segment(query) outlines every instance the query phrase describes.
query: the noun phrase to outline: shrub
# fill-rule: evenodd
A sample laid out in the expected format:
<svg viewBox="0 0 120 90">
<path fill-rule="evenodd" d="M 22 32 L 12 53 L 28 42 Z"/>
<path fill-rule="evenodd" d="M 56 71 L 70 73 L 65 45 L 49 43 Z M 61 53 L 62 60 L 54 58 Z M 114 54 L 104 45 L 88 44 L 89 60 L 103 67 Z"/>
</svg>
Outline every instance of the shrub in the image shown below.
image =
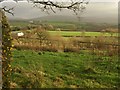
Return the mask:
<svg viewBox="0 0 120 90">
<path fill-rule="evenodd" d="M 38 30 L 37 35 L 39 39 L 40 47 L 42 44 L 46 44 L 46 43 L 48 40 L 50 36 L 48 33 L 49 32 L 45 32 L 47 31 L 38 27 L 37 30 L 37 32 Z"/>
<path fill-rule="evenodd" d="M 73 47 L 66 47 L 65 49 L 64 47 L 64 52 L 79 52 L 79 50 L 77 48 Z"/>
<path fill-rule="evenodd" d="M 20 31 L 21 29 L 21 27 L 16 26 L 11 28 L 13 32 L 14 31 Z"/>
</svg>

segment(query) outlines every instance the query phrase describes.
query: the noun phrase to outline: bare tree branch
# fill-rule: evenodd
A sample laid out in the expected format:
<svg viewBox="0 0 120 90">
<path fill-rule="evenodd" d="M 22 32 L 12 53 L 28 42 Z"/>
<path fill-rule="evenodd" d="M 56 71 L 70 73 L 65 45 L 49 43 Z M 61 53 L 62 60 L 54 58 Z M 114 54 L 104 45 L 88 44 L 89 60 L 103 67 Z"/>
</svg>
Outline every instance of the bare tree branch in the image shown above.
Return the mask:
<svg viewBox="0 0 120 90">
<path fill-rule="evenodd" d="M 35 4 L 35 7 L 37 7 L 41 8 L 38 6 L 44 6 L 42 7 L 41 7 L 43 11 L 43 8 L 47 10 L 46 11 L 48 10 L 49 12 L 50 10 L 55 13 L 56 13 L 54 9 L 55 8 L 60 9 L 58 10 L 67 9 L 72 10 L 77 16 L 79 12 L 83 12 L 84 8 L 85 10 L 85 5 L 88 4 L 89 0 L 81 0 L 77 1 L 69 0 L 72 2 L 67 3 L 69 2 L 64 3 L 66 2 L 54 2 L 49 0 L 47 1 L 42 0 L 44 1 L 40 1 L 36 0 L 38 1 L 32 0 L 29 1 L 33 1 L 31 2 Z"/>
<path fill-rule="evenodd" d="M 75 5 L 83 3 L 84 2 L 76 2 L 70 5 L 66 6 L 62 6 L 55 3 L 51 1 L 32 1 L 35 3 L 39 3 L 39 4 L 52 6 L 58 8 L 68 8 L 69 9 L 75 6 Z"/>
<path fill-rule="evenodd" d="M 1 9 L 8 13 L 12 14 L 14 17 L 13 9 L 14 11 L 14 7 L 7 9 L 5 5 L 2 9 L 1 7 Z"/>
<path fill-rule="evenodd" d="M 84 8 L 85 10 L 85 5 L 88 4 L 89 0 L 78 0 L 80 1 L 76 0 L 78 1 L 70 0 L 70 2 L 66 4 L 65 2 L 59 2 L 49 1 L 51 0 L 46 1 L 42 0 L 44 1 L 40 0 L 12 0 L 16 2 L 22 1 L 26 1 L 34 4 L 34 7 L 40 8 L 42 11 L 49 13 L 49 11 L 51 11 L 55 13 L 56 13 L 55 8 L 60 9 L 58 10 L 67 9 L 71 10 L 77 15 L 79 11 L 82 12 L 83 12 Z M 13 15 L 14 15 L 12 11 L 13 11 L 13 8 L 8 9 L 7 10 L 5 6 L 4 8 L 2 8 L 4 11 L 9 13 Z M 0 2 L 1 2 L 5 1 L 3 0 L 1 1 Z"/>
<path fill-rule="evenodd" d="M 51 5 L 50 8 L 54 13 L 56 13 L 54 9 L 53 9 Z"/>
</svg>

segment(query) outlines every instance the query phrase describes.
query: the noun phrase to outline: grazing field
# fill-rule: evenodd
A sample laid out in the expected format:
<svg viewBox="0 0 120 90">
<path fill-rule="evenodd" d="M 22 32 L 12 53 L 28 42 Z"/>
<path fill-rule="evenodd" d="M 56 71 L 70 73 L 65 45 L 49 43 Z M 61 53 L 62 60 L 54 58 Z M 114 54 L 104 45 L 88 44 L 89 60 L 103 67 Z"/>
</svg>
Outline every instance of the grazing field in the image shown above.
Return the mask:
<svg viewBox="0 0 120 90">
<path fill-rule="evenodd" d="M 46 31 L 51 35 L 60 35 L 64 37 L 71 37 L 78 36 L 76 37 L 83 36 L 91 37 L 94 36 L 111 36 L 111 33 L 107 33 L 97 32 L 87 32 L 73 31 Z M 118 33 L 113 33 L 112 36 L 118 37 L 119 36 Z M 20 31 L 14 31 L 11 33 L 16 33 Z M 35 30 L 26 30 L 31 32 Z"/>
<path fill-rule="evenodd" d="M 83 24 L 84 28 L 80 29 L 84 31 L 77 31 L 76 30 L 72 31 L 74 28 L 74 23 L 66 23 L 54 22 L 49 24 L 54 25 L 55 25 L 57 29 L 45 29 L 45 28 L 44 24 L 43 27 L 39 26 L 33 29 L 29 29 L 29 31 L 26 27 L 24 30 L 20 30 L 19 32 L 23 32 L 25 36 L 17 36 L 18 31 L 13 31 L 12 33 L 14 48 L 12 54 L 13 52 L 13 60 L 11 63 L 12 67 L 11 84 L 11 88 L 44 88 L 117 88 L 120 83 L 119 82 L 120 78 L 118 76 L 118 71 L 120 70 L 120 66 L 118 63 L 118 49 L 119 45 L 118 40 L 118 33 L 116 32 L 108 31 L 98 32 L 86 31 L 85 33 L 84 29 L 85 27 L 89 28 L 89 30 L 92 26 L 90 27 L 85 24 Z M 66 28 L 70 31 L 63 31 L 57 28 Z M 26 23 L 17 24 L 18 22 L 15 24 L 18 25 L 24 26 L 25 24 Z M 68 29 L 71 28 L 71 31 Z M 115 31 L 113 28 L 111 29 Z"/>
<path fill-rule="evenodd" d="M 79 53 L 67 53 L 61 52 L 63 53 L 51 52 L 37 52 L 29 50 L 13 50 L 13 55 L 14 53 L 13 60 L 15 60 L 11 63 L 13 70 L 13 72 L 11 78 L 12 84 L 11 82 L 11 87 L 15 87 L 17 88 L 21 87 L 28 88 L 28 87 L 37 88 L 43 87 L 44 88 L 53 88 L 57 87 L 58 88 L 62 87 L 65 88 L 65 87 L 70 88 L 113 88 L 117 87 L 119 83 L 118 82 L 120 78 L 118 76 L 118 70 L 120 70 L 120 66 L 118 64 L 118 57 L 116 56 L 108 57 L 110 56 L 101 56 L 93 55 L 87 52 L 83 51 L 82 51 Z"/>
<path fill-rule="evenodd" d="M 109 33 L 104 33 L 104 34 L 100 32 L 85 32 L 71 31 L 47 31 L 51 34 L 54 35 L 59 34 L 65 37 L 66 36 L 84 36 L 82 35 L 87 36 L 111 36 L 111 34 Z M 113 33 L 113 36 L 118 36 L 118 33 Z"/>
</svg>

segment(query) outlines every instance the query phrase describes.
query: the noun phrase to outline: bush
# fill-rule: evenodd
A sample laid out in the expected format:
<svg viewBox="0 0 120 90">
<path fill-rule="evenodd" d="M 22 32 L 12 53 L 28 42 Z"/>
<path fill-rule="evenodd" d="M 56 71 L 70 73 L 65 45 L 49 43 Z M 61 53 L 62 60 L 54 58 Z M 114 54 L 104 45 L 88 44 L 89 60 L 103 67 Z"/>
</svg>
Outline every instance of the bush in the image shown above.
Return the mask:
<svg viewBox="0 0 120 90">
<path fill-rule="evenodd" d="M 65 49 L 64 47 L 64 52 L 79 52 L 80 50 L 78 48 L 74 47 L 66 47 Z"/>
<path fill-rule="evenodd" d="M 21 27 L 16 26 L 11 28 L 13 32 L 14 31 L 20 31 L 21 29 Z"/>
<path fill-rule="evenodd" d="M 45 43 L 49 40 L 50 34 L 49 36 L 48 32 L 45 32 L 47 31 L 38 27 L 37 30 L 38 32 L 37 33 L 38 39 L 39 37 L 40 46 L 42 46 L 42 44 L 47 44 Z"/>
</svg>

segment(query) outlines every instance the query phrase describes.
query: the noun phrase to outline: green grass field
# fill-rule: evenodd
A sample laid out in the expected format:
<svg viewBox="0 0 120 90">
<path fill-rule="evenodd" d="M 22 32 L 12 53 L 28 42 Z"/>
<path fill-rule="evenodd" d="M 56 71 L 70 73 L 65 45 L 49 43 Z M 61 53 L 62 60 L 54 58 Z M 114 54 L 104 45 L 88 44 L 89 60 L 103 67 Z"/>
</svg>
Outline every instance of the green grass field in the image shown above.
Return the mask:
<svg viewBox="0 0 120 90">
<path fill-rule="evenodd" d="M 106 56 L 100 56 L 92 55 L 86 52 L 81 51 L 80 53 L 68 53 L 60 52 L 62 53 L 54 52 L 38 52 L 27 50 L 14 50 L 13 53 L 13 60 L 11 64 L 12 66 L 16 71 L 12 73 L 12 75 L 11 79 L 13 83 L 15 83 L 16 86 L 14 87 L 26 87 L 39 88 L 37 87 L 50 88 L 61 87 L 66 88 L 64 87 L 71 88 L 78 88 L 76 87 L 83 88 L 106 88 L 117 87 L 118 83 L 118 79 L 120 79 L 118 76 L 118 71 L 120 68 L 120 66 L 118 66 L 118 57 L 116 56 L 112 57 Z"/>
<path fill-rule="evenodd" d="M 82 32 L 72 31 L 48 31 L 50 34 L 54 35 L 59 34 L 63 36 L 82 36 Z M 84 35 L 87 36 L 102 36 L 100 35 L 107 36 L 111 36 L 111 34 L 110 33 L 106 33 L 104 34 L 100 32 L 85 32 Z M 118 33 L 114 33 L 113 36 L 118 36 Z"/>
<path fill-rule="evenodd" d="M 74 31 L 47 31 L 49 34 L 54 35 L 58 35 L 58 34 L 64 37 L 68 37 L 79 36 L 83 36 L 82 32 Z M 84 36 L 111 36 L 111 34 L 109 33 L 104 33 L 104 34 L 100 32 L 86 32 L 85 31 Z M 117 36 L 119 36 L 118 33 L 113 33 L 112 37 L 113 36 L 119 37 Z M 16 33 L 20 31 L 14 31 L 11 33 Z M 31 31 L 33 30 L 29 30 L 27 31 Z"/>
<path fill-rule="evenodd" d="M 118 76 L 118 70 L 120 70 L 120 65 L 118 65 L 118 56 L 116 55 L 110 57 L 108 54 L 101 56 L 103 55 L 99 55 L 93 54 L 95 55 L 90 54 L 89 51 L 86 50 L 75 53 L 76 52 L 52 52 L 42 51 L 44 52 L 39 51 L 25 50 L 21 49 L 17 50 L 13 49 L 13 61 L 11 62 L 12 68 L 12 76 L 11 74 L 12 87 L 19 88 L 21 87 L 26 88 L 30 88 L 28 87 L 35 88 L 41 88 L 39 87 L 48 88 L 61 88 L 59 87 L 66 88 L 110 88 L 117 87 L 119 83 L 120 78 Z M 91 28 L 91 32 L 87 32 L 83 33 L 78 31 L 48 31 L 52 37 L 52 35 L 60 35 L 65 38 L 80 36 L 89 36 L 93 37 L 94 36 L 111 36 L 111 34 L 109 33 L 93 32 L 92 31 L 92 26 L 85 24 L 83 24 L 81 28 L 87 30 L 85 27 L 89 29 Z M 54 22 L 50 22 L 50 24 L 55 26 L 59 28 L 59 27 L 64 28 L 68 28 L 74 27 L 75 23 L 76 25 L 77 23 Z M 27 26 L 29 22 L 19 22 L 17 21 L 12 23 L 13 26 Z M 113 37 L 112 38 L 114 39 L 110 39 L 110 37 L 107 37 L 112 41 L 117 39 Z M 118 34 L 114 32 L 113 36 L 118 36 Z M 31 34 L 34 36 L 31 38 L 36 38 L 36 35 Z M 26 41 L 31 42 L 28 38 Z M 29 30 L 30 32 L 35 31 L 33 30 Z M 12 31 L 16 33 L 18 32 L 16 31 Z M 90 40 L 87 37 L 86 39 Z M 96 26 L 95 29 L 96 31 Z M 55 37 L 58 38 L 60 37 Z"/>
</svg>

